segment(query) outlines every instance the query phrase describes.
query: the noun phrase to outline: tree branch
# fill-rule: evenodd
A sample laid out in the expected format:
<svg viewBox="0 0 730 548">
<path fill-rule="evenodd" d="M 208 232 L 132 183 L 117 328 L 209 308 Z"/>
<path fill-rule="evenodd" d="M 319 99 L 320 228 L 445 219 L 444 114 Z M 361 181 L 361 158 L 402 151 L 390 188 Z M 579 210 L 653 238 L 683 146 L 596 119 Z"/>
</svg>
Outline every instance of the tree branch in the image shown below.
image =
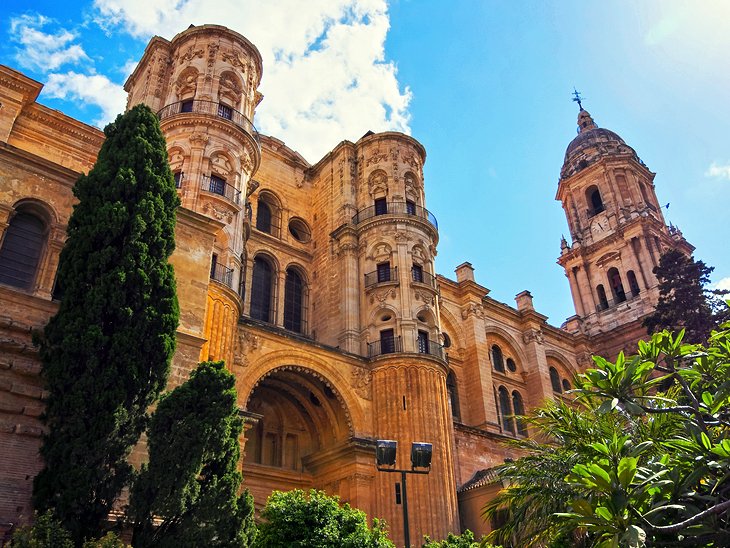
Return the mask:
<svg viewBox="0 0 730 548">
<path fill-rule="evenodd" d="M 651 530 L 664 533 L 671 533 L 679 531 L 691 525 L 700 521 L 706 517 L 714 514 L 718 514 L 730 508 L 730 499 L 721 503 L 715 505 L 681 522 L 670 525 L 662 526 L 651 526 Z"/>
</svg>

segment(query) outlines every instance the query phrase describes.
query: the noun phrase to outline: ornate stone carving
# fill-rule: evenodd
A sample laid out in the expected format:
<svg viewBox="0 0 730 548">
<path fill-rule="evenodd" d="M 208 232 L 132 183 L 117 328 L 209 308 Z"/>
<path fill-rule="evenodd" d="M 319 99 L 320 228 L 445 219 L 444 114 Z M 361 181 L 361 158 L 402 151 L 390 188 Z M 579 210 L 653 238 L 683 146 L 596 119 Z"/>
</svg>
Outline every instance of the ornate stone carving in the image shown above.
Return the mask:
<svg viewBox="0 0 730 548">
<path fill-rule="evenodd" d="M 484 319 L 484 310 L 482 304 L 470 303 L 466 307 L 462 308 L 461 313 L 462 319 L 466 320 L 470 316 L 474 316 L 480 319 Z"/>
<path fill-rule="evenodd" d="M 391 300 L 396 298 L 396 293 L 395 289 L 391 288 L 392 289 L 387 289 L 373 293 L 370 298 L 370 304 L 374 304 L 376 300 L 381 304 L 385 303 L 390 296 Z"/>
<path fill-rule="evenodd" d="M 247 173 L 251 173 L 254 167 L 254 162 L 249 152 L 247 147 L 244 147 L 242 151 L 241 158 L 241 164 L 243 168 Z"/>
<path fill-rule="evenodd" d="M 195 49 L 191 44 L 185 51 L 180 53 L 179 59 L 182 61 L 190 61 L 195 58 L 202 58 L 204 54 L 203 48 Z"/>
<path fill-rule="evenodd" d="M 421 291 L 415 291 L 414 295 L 416 300 L 420 300 L 429 305 L 433 306 L 435 303 L 435 299 L 433 295 L 427 292 Z"/>
<path fill-rule="evenodd" d="M 368 189 L 371 196 L 379 194 L 388 194 L 387 176 L 384 171 L 378 170 L 371 174 L 368 180 Z"/>
<path fill-rule="evenodd" d="M 414 169 L 420 169 L 420 163 L 416 157 L 412 152 L 408 152 L 402 155 L 402 161 L 407 164 Z"/>
<path fill-rule="evenodd" d="M 199 132 L 195 132 L 190 135 L 189 139 L 190 143 L 196 145 L 203 146 L 208 143 L 209 137 L 207 134 Z"/>
<path fill-rule="evenodd" d="M 576 360 L 579 366 L 584 369 L 591 366 L 593 364 L 592 355 L 590 352 L 582 352 L 576 355 Z"/>
<path fill-rule="evenodd" d="M 257 350 L 258 348 L 259 338 L 246 330 L 239 330 L 235 341 L 234 354 L 234 362 L 241 367 L 247 367 L 249 364 L 249 354 Z"/>
<path fill-rule="evenodd" d="M 235 106 L 239 103 L 242 95 L 243 89 L 237 78 L 232 73 L 224 73 L 221 77 L 219 84 L 219 98 L 228 98 Z"/>
<path fill-rule="evenodd" d="M 213 203 L 209 202 L 205 202 L 202 208 L 203 212 L 215 218 L 215 219 L 223 221 L 229 224 L 233 223 L 233 212 L 225 208 L 220 208 L 216 207 Z"/>
<path fill-rule="evenodd" d="M 211 165 L 215 168 L 217 172 L 224 176 L 228 176 L 233 169 L 229 159 L 224 155 L 219 153 L 215 153 L 211 158 Z"/>
<path fill-rule="evenodd" d="M 239 52 L 233 51 L 228 52 L 224 51 L 221 56 L 221 57 L 224 62 L 228 62 L 232 66 L 237 67 L 245 71 L 246 69 L 246 63 L 245 59 L 241 56 Z"/>
<path fill-rule="evenodd" d="M 382 161 L 386 161 L 388 157 L 387 153 L 381 153 L 379 149 L 373 150 L 371 155 L 366 161 L 366 166 L 369 166 L 373 164 L 377 164 Z"/>
<path fill-rule="evenodd" d="M 527 344 L 534 342 L 538 344 L 544 344 L 544 337 L 543 333 L 540 329 L 536 329 L 532 328 L 534 329 L 530 329 L 523 333 L 523 341 Z"/>
<path fill-rule="evenodd" d="M 352 378 L 351 382 L 354 390 L 358 395 L 364 399 L 368 400 L 372 400 L 372 376 L 371 372 L 363 368 L 357 367 L 352 369 Z"/>
<path fill-rule="evenodd" d="M 402 231 L 398 231 L 396 230 L 392 233 L 394 234 L 394 238 L 395 240 L 400 242 L 409 241 L 413 240 L 413 238 L 409 233 Z"/>
</svg>

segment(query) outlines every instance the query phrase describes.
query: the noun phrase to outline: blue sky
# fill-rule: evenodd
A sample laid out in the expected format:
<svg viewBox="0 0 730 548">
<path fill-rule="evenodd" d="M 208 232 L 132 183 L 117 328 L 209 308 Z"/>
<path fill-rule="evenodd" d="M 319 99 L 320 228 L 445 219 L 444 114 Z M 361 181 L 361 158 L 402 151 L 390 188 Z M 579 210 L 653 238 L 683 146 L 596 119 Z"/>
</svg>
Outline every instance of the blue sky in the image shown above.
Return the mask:
<svg viewBox="0 0 730 548">
<path fill-rule="evenodd" d="M 46 84 L 39 101 L 91 124 L 103 125 L 124 107 L 123 82 L 153 33 L 169 38 L 190 24 L 223 23 L 253 40 L 264 56 L 263 100 L 254 122 L 263 132 L 279 137 L 313 163 L 343 139 L 357 140 L 367 129 L 407 131 L 424 144 L 428 153 L 425 171 L 428 208 L 436 214 L 441 229 L 437 270 L 449 277 L 460 262 L 471 261 L 478 281 L 491 290 L 490 296 L 512 305 L 514 294 L 529 288 L 537 306 L 557 326 L 573 312 L 567 281 L 556 261 L 561 234 L 569 234 L 561 206 L 554 199 L 565 148 L 575 134 L 577 107 L 571 100 L 573 85 L 585 95 L 584 105 L 599 125 L 619 133 L 657 175 L 655 181 L 660 202 L 671 204 L 665 214 L 697 248 L 695 256 L 716 267 L 713 280 L 730 288 L 730 256 L 727 252 L 727 208 L 730 195 L 730 2 L 726 0 L 501 1 L 361 0 L 271 0 L 263 3 L 240 0 L 73 0 L 58 2 L 5 0 L 0 8 L 0 61 Z"/>
</svg>

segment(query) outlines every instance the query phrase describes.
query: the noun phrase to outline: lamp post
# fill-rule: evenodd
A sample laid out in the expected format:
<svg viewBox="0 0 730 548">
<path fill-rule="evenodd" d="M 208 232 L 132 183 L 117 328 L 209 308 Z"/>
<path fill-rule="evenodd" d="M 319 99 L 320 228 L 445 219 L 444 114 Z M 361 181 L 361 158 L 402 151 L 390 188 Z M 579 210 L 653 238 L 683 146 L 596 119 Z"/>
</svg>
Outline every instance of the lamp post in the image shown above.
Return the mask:
<svg viewBox="0 0 730 548">
<path fill-rule="evenodd" d="M 404 539 L 406 548 L 411 548 L 410 539 L 407 496 L 406 474 L 429 474 L 432 455 L 432 444 L 423 442 L 413 442 L 411 446 L 411 469 L 395 469 L 397 448 L 397 441 L 391 440 L 376 440 L 376 464 L 379 471 L 386 472 L 401 473 L 401 489 L 403 513 Z M 398 490 L 396 490 L 396 504 L 400 503 Z"/>
</svg>

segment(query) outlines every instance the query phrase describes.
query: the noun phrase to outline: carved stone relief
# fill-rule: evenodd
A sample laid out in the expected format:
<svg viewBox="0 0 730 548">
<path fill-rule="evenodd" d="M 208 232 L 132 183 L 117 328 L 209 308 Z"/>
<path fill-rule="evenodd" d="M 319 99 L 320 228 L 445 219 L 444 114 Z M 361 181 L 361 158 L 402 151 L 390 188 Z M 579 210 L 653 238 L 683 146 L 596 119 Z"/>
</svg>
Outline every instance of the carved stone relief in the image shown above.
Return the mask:
<svg viewBox="0 0 730 548">
<path fill-rule="evenodd" d="M 225 208 L 220 208 L 210 202 L 205 202 L 202 207 L 202 211 L 218 220 L 223 221 L 229 224 L 233 222 L 233 212 Z"/>
<path fill-rule="evenodd" d="M 359 396 L 367 400 L 372 400 L 372 376 L 371 372 L 363 368 L 353 368 L 352 373 L 352 378 L 351 382 L 354 390 Z"/>
<path fill-rule="evenodd" d="M 538 329 L 530 329 L 523 333 L 523 341 L 527 344 L 534 342 L 538 344 L 544 344 L 544 336 L 542 331 Z"/>
<path fill-rule="evenodd" d="M 258 349 L 259 338 L 246 330 L 239 330 L 235 341 L 234 354 L 234 362 L 242 367 L 247 367 L 249 364 L 249 356 Z"/>
<path fill-rule="evenodd" d="M 482 304 L 470 303 L 466 307 L 462 308 L 461 313 L 462 319 L 466 320 L 470 316 L 474 316 L 480 319 L 484 319 L 484 310 Z"/>
</svg>

